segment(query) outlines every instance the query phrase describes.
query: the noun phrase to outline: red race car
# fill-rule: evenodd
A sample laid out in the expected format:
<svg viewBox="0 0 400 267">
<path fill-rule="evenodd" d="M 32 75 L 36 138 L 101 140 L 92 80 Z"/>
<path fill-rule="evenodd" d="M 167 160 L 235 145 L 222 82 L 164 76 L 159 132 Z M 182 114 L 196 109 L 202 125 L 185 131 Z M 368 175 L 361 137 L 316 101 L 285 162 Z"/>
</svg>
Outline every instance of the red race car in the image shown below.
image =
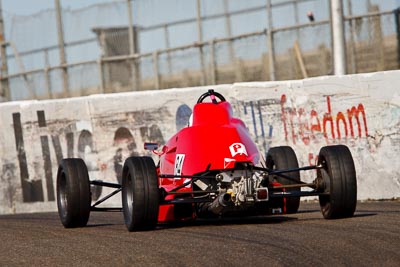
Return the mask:
<svg viewBox="0 0 400 267">
<path fill-rule="evenodd" d="M 318 196 L 323 216 L 327 219 L 350 217 L 354 215 L 357 199 L 357 190 L 356 173 L 352 156 L 348 148 L 343 145 L 326 146 L 320 149 L 317 166 L 299 167 L 296 155 L 291 147 L 283 146 L 270 148 L 265 159 L 260 162 L 260 154 L 245 125 L 241 120 L 232 116 L 232 108 L 222 95 L 211 90 L 199 97 L 194 109 L 189 126 L 182 129 L 176 134 L 159 150 L 156 143 L 145 143 L 145 149 L 151 150 L 160 157 L 157 166 L 151 157 L 130 157 L 126 159 L 122 172 L 122 184 L 99 181 L 90 181 L 86 165 L 82 159 L 68 158 L 61 161 L 57 175 L 57 201 L 59 215 L 62 223 L 66 228 L 86 226 L 91 211 L 108 211 L 117 209 L 123 212 L 126 225 L 129 231 L 137 231 L 154 229 L 158 223 L 189 220 L 199 217 L 205 218 L 223 216 L 243 216 L 297 213 L 301 196 Z M 91 202 L 91 189 L 96 186 L 116 188 L 113 192 L 93 204 Z M 122 191 L 122 208 L 102 208 L 97 206 Z M 316 170 L 316 179 L 311 183 L 300 182 L 300 171 Z M 302 186 L 310 189 L 302 192 Z M 209 97 L 212 102 L 204 102 Z"/>
</svg>

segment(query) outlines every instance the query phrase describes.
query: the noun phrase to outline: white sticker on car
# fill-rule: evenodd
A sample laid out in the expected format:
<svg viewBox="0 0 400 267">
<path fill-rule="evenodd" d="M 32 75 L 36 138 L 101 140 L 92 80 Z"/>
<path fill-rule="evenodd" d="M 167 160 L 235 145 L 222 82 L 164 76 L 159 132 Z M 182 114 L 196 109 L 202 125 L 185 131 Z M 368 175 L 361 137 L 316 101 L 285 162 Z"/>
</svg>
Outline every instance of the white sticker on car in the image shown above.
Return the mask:
<svg viewBox="0 0 400 267">
<path fill-rule="evenodd" d="M 234 143 L 229 147 L 232 157 L 234 157 L 238 154 L 243 155 L 243 154 L 247 156 L 248 155 L 245 147 L 242 143 Z"/>
<path fill-rule="evenodd" d="M 224 158 L 224 169 L 228 168 L 228 167 L 230 168 L 234 166 L 235 165 L 231 163 L 235 163 L 237 161 L 234 159 L 228 158 Z"/>
<path fill-rule="evenodd" d="M 174 175 L 178 176 L 182 175 L 182 168 L 184 163 L 185 155 L 186 154 L 176 154 L 174 170 Z"/>
</svg>

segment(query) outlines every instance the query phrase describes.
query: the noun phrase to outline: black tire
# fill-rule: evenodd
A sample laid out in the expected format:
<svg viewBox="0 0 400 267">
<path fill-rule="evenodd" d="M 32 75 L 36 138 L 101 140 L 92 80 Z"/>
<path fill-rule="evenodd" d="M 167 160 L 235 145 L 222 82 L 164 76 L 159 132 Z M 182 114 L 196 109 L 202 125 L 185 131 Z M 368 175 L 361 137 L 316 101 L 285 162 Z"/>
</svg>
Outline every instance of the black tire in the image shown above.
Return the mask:
<svg viewBox="0 0 400 267">
<path fill-rule="evenodd" d="M 350 151 L 347 146 L 341 145 L 336 145 L 334 146 L 328 146 L 321 148 L 318 159 L 318 165 L 322 165 L 324 169 L 319 169 L 317 173 L 318 177 L 322 178 L 325 188 L 324 193 L 328 193 L 330 195 L 320 195 L 319 198 L 321 209 L 324 218 L 329 219 L 352 217 L 355 211 L 357 202 L 357 188 L 356 173 L 353 159 Z"/>
<path fill-rule="evenodd" d="M 298 168 L 299 166 L 298 161 L 296 155 L 294 151 L 291 147 L 287 146 L 280 146 L 278 147 L 274 147 L 269 149 L 267 156 L 266 163 L 267 168 L 274 170 L 278 170 Z M 300 197 L 286 197 L 286 214 L 292 214 L 297 212 L 299 208 L 300 202 Z M 277 176 L 276 180 L 283 185 L 293 184 L 300 183 L 300 171 L 295 171 L 284 174 L 291 178 L 295 181 L 286 179 L 282 177 Z M 300 191 L 300 188 L 289 188 L 285 191 Z"/>
<path fill-rule="evenodd" d="M 134 231 L 151 230 L 155 228 L 158 220 L 159 202 L 158 177 L 154 161 L 149 157 L 131 157 L 125 160 L 122 176 L 122 202 L 124 218 L 126 226 L 129 231 Z"/>
<path fill-rule="evenodd" d="M 57 203 L 59 216 L 61 221 L 65 228 L 83 227 L 87 225 L 90 213 L 91 203 L 90 182 L 86 165 L 82 159 L 74 158 L 70 158 L 66 159 L 63 159 L 60 163 L 57 174 Z"/>
</svg>

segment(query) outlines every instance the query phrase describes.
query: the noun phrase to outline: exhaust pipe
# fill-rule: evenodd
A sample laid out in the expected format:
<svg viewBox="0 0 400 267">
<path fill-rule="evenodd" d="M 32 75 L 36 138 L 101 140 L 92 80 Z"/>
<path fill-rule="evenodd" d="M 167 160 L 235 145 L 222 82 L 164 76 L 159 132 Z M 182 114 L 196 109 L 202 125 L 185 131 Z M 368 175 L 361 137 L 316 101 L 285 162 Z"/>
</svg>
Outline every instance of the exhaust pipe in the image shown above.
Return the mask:
<svg viewBox="0 0 400 267">
<path fill-rule="evenodd" d="M 229 206 L 229 205 L 231 201 L 231 194 L 226 193 L 222 193 L 224 194 L 221 194 L 212 202 L 208 208 L 208 210 L 218 215 L 221 214 L 221 213 L 225 207 Z"/>
</svg>

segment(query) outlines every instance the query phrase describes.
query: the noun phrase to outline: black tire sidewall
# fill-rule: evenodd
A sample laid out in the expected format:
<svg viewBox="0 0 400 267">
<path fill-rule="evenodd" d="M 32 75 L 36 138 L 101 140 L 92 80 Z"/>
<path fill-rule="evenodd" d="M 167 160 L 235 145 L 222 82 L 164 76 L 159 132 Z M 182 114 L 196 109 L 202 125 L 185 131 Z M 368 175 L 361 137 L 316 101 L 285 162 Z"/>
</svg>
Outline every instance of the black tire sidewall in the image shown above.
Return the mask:
<svg viewBox="0 0 400 267">
<path fill-rule="evenodd" d="M 296 154 L 292 148 L 288 146 L 279 146 L 270 148 L 267 155 L 266 164 L 267 168 L 278 170 L 299 168 L 299 166 Z M 287 197 L 286 200 L 286 213 L 290 214 L 297 212 L 300 204 L 300 197 Z M 286 175 L 299 182 L 300 182 L 300 171 L 294 171 L 284 174 Z M 284 185 L 295 184 L 295 182 L 278 176 L 276 177 L 276 181 Z M 286 191 L 300 191 L 300 188 L 289 188 L 291 189 L 286 189 Z"/>
<path fill-rule="evenodd" d="M 328 193 L 330 195 L 320 195 L 319 200 L 323 216 L 327 219 L 344 218 L 353 216 L 356 207 L 357 199 L 357 189 L 356 172 L 353 159 L 350 151 L 346 145 L 335 145 L 321 148 L 319 155 L 318 164 L 323 166 L 324 168 L 319 170 L 317 175 L 323 179 L 326 187 L 324 193 Z"/>
<path fill-rule="evenodd" d="M 123 169 L 122 180 L 122 200 L 124 220 L 128 230 L 131 231 L 150 230 L 155 228 L 158 220 L 159 202 L 158 179 L 156 168 L 153 160 L 149 157 L 131 157 L 125 160 Z"/>
<path fill-rule="evenodd" d="M 59 216 L 62 223 L 66 228 L 82 227 L 87 225 L 90 214 L 91 197 L 90 188 L 90 183 L 86 165 L 82 159 L 68 158 L 70 159 L 63 159 L 60 163 L 57 174 L 57 203 Z M 67 201 L 61 201 L 63 197 Z"/>
</svg>

